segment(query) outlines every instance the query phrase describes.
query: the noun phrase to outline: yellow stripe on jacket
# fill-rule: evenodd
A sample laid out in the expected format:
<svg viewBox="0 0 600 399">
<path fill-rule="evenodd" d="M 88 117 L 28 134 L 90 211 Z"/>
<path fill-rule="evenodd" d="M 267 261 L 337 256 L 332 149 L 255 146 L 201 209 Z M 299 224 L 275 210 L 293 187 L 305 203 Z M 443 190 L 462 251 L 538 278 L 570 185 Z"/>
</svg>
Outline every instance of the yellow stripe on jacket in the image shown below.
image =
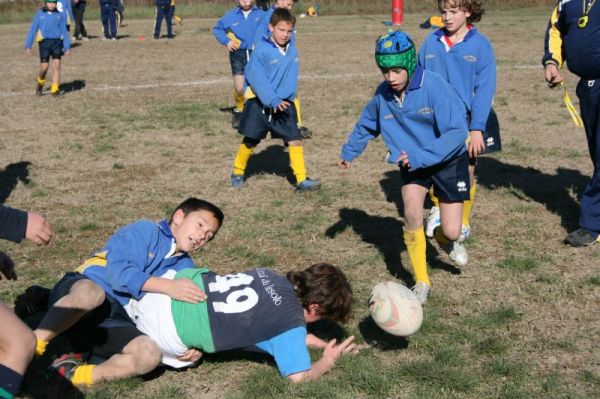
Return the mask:
<svg viewBox="0 0 600 399">
<path fill-rule="evenodd" d="M 75 271 L 81 274 L 83 274 L 86 269 L 91 266 L 97 266 L 106 267 L 107 262 L 106 259 L 107 251 L 105 251 L 94 254 L 94 256 L 85 261 L 83 264 L 78 267 Z"/>
<path fill-rule="evenodd" d="M 556 61 L 558 67 L 562 68 L 563 61 L 562 52 L 562 46 L 563 42 L 560 31 L 558 30 L 557 25 L 559 16 L 558 13 L 558 7 L 556 7 L 553 12 L 550 21 L 549 25 L 548 38 L 548 48 L 551 55 L 552 60 Z"/>
</svg>

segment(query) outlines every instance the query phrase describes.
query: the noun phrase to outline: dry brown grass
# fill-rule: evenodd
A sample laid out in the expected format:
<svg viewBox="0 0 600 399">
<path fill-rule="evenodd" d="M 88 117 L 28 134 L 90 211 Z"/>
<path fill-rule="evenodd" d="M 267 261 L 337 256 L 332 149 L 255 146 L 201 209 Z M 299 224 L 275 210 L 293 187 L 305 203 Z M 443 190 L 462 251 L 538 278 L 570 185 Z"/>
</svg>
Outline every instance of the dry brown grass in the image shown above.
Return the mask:
<svg viewBox="0 0 600 399">
<path fill-rule="evenodd" d="M 380 79 L 372 59 L 373 41 L 386 29 L 381 23 L 387 15 L 300 19 L 298 30 L 301 71 L 300 93 L 306 125 L 316 133 L 306 144 L 306 158 L 310 176 L 322 179 L 324 187 L 320 192 L 297 196 L 287 181 L 287 155 L 278 141 L 264 141 L 251 161 L 249 185 L 240 191 L 229 187 L 230 168 L 240 138 L 230 127 L 229 115 L 217 109 L 232 105 L 228 56 L 209 33 L 214 19 L 187 20 L 174 41 L 149 41 L 152 21 L 131 21 L 119 32 L 126 36 L 121 41 L 104 43 L 96 38 L 75 48 L 72 55 L 64 58 L 63 83 L 82 82 L 86 87 L 57 98 L 32 96 L 38 58 L 24 56 L 21 49 L 27 25 L 0 25 L 0 49 L 6 64 L 0 84 L 0 140 L 1 169 L 20 162 L 31 162 L 27 168 L 17 167 L 31 182 L 17 180 L 14 172 L 2 172 L 5 204 L 45 213 L 55 225 L 55 237 L 48 248 L 0 243 L 18 265 L 22 278 L 15 283 L 0 282 L 3 300 L 9 302 L 24 288 L 33 283 L 51 284 L 104 242 L 116 228 L 139 218 L 160 219 L 177 203 L 190 194 L 212 200 L 223 208 L 227 219 L 216 240 L 196 257 L 199 263 L 226 272 L 272 262 L 279 271 L 306 266 L 319 260 L 342 266 L 353 284 L 357 300 L 352 332 L 358 332 L 358 323 L 367 313 L 364 304 L 374 283 L 391 278 L 388 268 L 409 267 L 401 242 L 397 172 L 383 162 L 385 152 L 382 140 L 374 141 L 349 172 L 335 167 L 341 145 Z M 543 83 L 540 62 L 546 13 L 490 12 L 479 26 L 494 42 L 499 68 L 496 110 L 500 119 L 505 151 L 496 157 L 483 159 L 480 168 L 480 188 L 474 211 L 474 236 L 469 245 L 471 263 L 458 275 L 442 254 L 432 263 L 434 291 L 427 308 L 453 329 L 461 329 L 472 318 L 503 306 L 515 308 L 520 318 L 496 333 L 510 344 L 502 358 L 525 364 L 530 377 L 523 387 L 543 398 L 542 380 L 549 378 L 565 387 L 557 396 L 593 397 L 599 386 L 581 381 L 583 371 L 600 377 L 600 327 L 598 317 L 600 288 L 588 280 L 598 276 L 599 248 L 573 249 L 560 243 L 567 231 L 577 226 L 577 197 L 591 172 L 583 131 L 574 127 L 560 101 L 560 93 L 548 90 Z M 199 368 L 180 373 L 169 372 L 149 382 L 106 391 L 114 397 L 160 396 L 161 387 L 175 384 L 185 397 L 227 397 L 236 392 L 235 383 L 266 366 L 240 361 L 207 361 Z M 393 370 L 397 365 L 427 357 L 427 331 L 404 351 L 372 352 L 384 370 Z M 474 391 L 453 393 L 459 397 L 491 397 L 505 380 L 483 381 Z M 408 14 L 405 28 L 419 44 L 427 32 L 416 28 L 426 14 Z M 425 387 L 412 382 L 391 389 L 391 396 L 413 396 Z M 331 239 L 324 233 L 335 225 L 349 227 Z M 90 20 L 88 30 L 98 37 L 99 23 Z M 518 260 L 528 259 L 531 268 L 521 266 Z M 573 89 L 577 80 L 569 75 L 568 84 Z"/>
</svg>

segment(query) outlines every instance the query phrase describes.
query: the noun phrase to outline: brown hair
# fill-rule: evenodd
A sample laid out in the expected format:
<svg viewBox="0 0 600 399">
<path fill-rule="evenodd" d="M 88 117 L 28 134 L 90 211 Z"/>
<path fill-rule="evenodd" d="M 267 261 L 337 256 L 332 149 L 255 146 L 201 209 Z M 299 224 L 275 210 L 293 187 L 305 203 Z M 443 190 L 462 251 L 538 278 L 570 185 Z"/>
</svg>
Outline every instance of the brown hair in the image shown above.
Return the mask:
<svg viewBox="0 0 600 399">
<path fill-rule="evenodd" d="M 205 200 L 200 199 L 192 197 L 190 197 L 177 206 L 173 211 L 169 220 L 169 224 L 173 223 L 173 219 L 175 212 L 181 209 L 186 216 L 193 212 L 200 210 L 204 210 L 212 213 L 219 223 L 219 227 L 221 227 L 224 219 L 224 215 L 220 208 L 213 204 Z"/>
<path fill-rule="evenodd" d="M 472 14 L 467 19 L 467 23 L 470 24 L 475 23 L 480 21 L 485 12 L 482 1 L 474 0 L 437 0 L 438 7 L 441 11 L 445 5 L 452 7 L 457 7 L 462 10 L 466 12 L 470 12 Z"/>
<path fill-rule="evenodd" d="M 291 25 L 295 27 L 296 19 L 291 13 L 289 10 L 282 8 L 278 8 L 273 11 L 269 21 L 270 25 L 275 26 L 280 22 L 282 22 L 282 21 L 291 23 Z"/>
<path fill-rule="evenodd" d="M 353 296 L 351 287 L 342 271 L 330 264 L 326 263 L 314 264 L 303 271 L 297 272 L 288 272 L 286 276 L 289 281 L 293 284 L 296 295 L 300 301 L 303 308 L 308 309 L 310 305 L 315 304 L 319 305 L 317 312 L 319 316 L 344 323 L 350 319 Z"/>
</svg>

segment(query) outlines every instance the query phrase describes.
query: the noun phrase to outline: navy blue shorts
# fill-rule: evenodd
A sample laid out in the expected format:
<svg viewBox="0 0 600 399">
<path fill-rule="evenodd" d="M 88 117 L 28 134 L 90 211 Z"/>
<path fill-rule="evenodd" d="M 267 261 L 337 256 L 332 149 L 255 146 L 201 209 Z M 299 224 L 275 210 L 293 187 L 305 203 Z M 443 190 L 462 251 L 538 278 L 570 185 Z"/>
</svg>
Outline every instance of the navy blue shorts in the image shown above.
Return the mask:
<svg viewBox="0 0 600 399">
<path fill-rule="evenodd" d="M 486 125 L 486 129 L 483 133 L 483 137 L 485 145 L 485 151 L 482 155 L 488 154 L 501 151 L 502 147 L 501 146 L 500 129 L 498 119 L 495 111 L 491 109 Z"/>
<path fill-rule="evenodd" d="M 232 75 L 244 75 L 244 71 L 250 55 L 250 51 L 245 49 L 239 49 L 229 53 L 230 63 L 231 65 Z"/>
<path fill-rule="evenodd" d="M 54 59 L 61 59 L 63 52 L 63 39 L 44 39 L 38 43 L 39 47 L 40 61 L 42 63 L 48 63 L 51 56 Z"/>
<path fill-rule="evenodd" d="M 256 97 L 247 101 L 240 119 L 240 124 L 238 129 L 239 133 L 249 138 L 256 140 L 260 140 L 264 139 L 269 131 L 270 131 L 273 138 L 281 138 L 286 144 L 290 141 L 302 139 L 297 126 L 297 117 L 295 107 L 292 100 L 287 100 L 291 103 L 287 110 L 274 112 L 272 108 L 263 106 L 261 102 Z"/>
<path fill-rule="evenodd" d="M 403 185 L 410 184 L 416 184 L 429 189 L 433 183 L 434 189 L 434 194 L 438 197 L 451 202 L 460 202 L 470 199 L 470 182 L 468 168 L 469 160 L 468 153 L 466 152 L 457 157 L 443 163 L 414 171 L 409 171 L 405 168 L 401 166 L 401 176 Z"/>
<path fill-rule="evenodd" d="M 66 335 L 76 352 L 87 352 L 94 356 L 106 359 L 116 354 L 121 353 L 124 347 L 135 338 L 143 335 L 129 318 L 124 308 L 112 298 L 107 295 L 105 301 L 98 307 L 89 312 L 67 331 Z M 51 291 L 49 299 L 49 306 L 53 305 L 60 299 L 68 294 L 74 284 L 81 280 L 89 280 L 89 278 L 79 273 L 69 272 L 55 285 Z"/>
</svg>

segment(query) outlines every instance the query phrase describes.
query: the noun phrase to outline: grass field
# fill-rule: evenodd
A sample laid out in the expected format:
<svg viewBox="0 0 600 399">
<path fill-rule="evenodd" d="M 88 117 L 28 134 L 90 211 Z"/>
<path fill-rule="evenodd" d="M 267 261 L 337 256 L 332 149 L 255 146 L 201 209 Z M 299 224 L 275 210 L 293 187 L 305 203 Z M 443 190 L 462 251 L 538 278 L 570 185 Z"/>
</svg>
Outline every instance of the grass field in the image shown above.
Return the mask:
<svg viewBox="0 0 600 399">
<path fill-rule="evenodd" d="M 282 272 L 325 260 L 341 267 L 350 278 L 355 294 L 354 318 L 344 329 L 324 323 L 315 328 L 324 338 L 353 334 L 374 346 L 351 358 L 344 358 L 331 373 L 316 383 L 291 386 L 281 379 L 270 360 L 234 353 L 206 357 L 198 367 L 181 372 L 162 370 L 148 377 L 103 384 L 85 393 L 90 398 L 591 398 L 600 393 L 600 253 L 598 247 L 575 249 L 562 244 L 563 235 L 577 226 L 578 197 L 592 172 L 583 131 L 574 127 L 561 101 L 561 92 L 546 89 L 540 64 L 549 9 L 490 11 L 479 26 L 492 40 L 498 60 L 498 87 L 495 104 L 502 130 L 504 152 L 480 159 L 478 197 L 474 208 L 473 235 L 468 244 L 470 264 L 458 271 L 433 242 L 428 251 L 433 287 L 421 331 L 405 340 L 382 334 L 368 317 L 366 304 L 372 285 L 396 276 L 411 285 L 410 267 L 402 239 L 402 216 L 398 170 L 386 164 L 383 141 L 374 141 L 348 172 L 336 168 L 340 147 L 381 78 L 373 60 L 373 44 L 389 15 L 322 17 L 298 20 L 298 43 L 301 59 L 300 95 L 306 124 L 315 136 L 304 144 L 309 176 L 323 180 L 321 191 L 297 195 L 289 183 L 288 157 L 280 141 L 264 140 L 250 162 L 248 185 L 240 191 L 229 187 L 229 176 L 240 137 L 230 128 L 231 78 L 226 52 L 209 33 L 215 19 L 186 19 L 175 40 L 151 40 L 151 20 L 127 21 L 118 42 L 100 42 L 98 21 L 86 22 L 93 39 L 74 48 L 72 55 L 64 58 L 63 87 L 69 92 L 61 98 L 33 96 L 38 57 L 26 57 L 22 50 L 27 24 L 0 25 L 0 50 L 6 66 L 0 84 L 0 200 L 7 205 L 42 212 L 52 221 L 56 234 L 48 248 L 0 242 L 0 249 L 10 254 L 18 267 L 19 281 L 0 281 L 1 300 L 9 303 L 30 284 L 53 285 L 65 272 L 73 269 L 119 227 L 140 218 L 160 220 L 181 200 L 192 195 L 208 199 L 223 207 L 227 219 L 216 240 L 194 256 L 198 263 L 222 273 L 266 265 Z M 428 32 L 417 28 L 427 14 L 406 14 L 404 27 L 419 44 Z M 29 383 L 25 397 L 48 398 L 45 388 Z M 79 393 L 53 387 L 55 398 L 77 397 Z M 572 93 L 577 80 L 569 74 L 568 83 Z"/>
</svg>

